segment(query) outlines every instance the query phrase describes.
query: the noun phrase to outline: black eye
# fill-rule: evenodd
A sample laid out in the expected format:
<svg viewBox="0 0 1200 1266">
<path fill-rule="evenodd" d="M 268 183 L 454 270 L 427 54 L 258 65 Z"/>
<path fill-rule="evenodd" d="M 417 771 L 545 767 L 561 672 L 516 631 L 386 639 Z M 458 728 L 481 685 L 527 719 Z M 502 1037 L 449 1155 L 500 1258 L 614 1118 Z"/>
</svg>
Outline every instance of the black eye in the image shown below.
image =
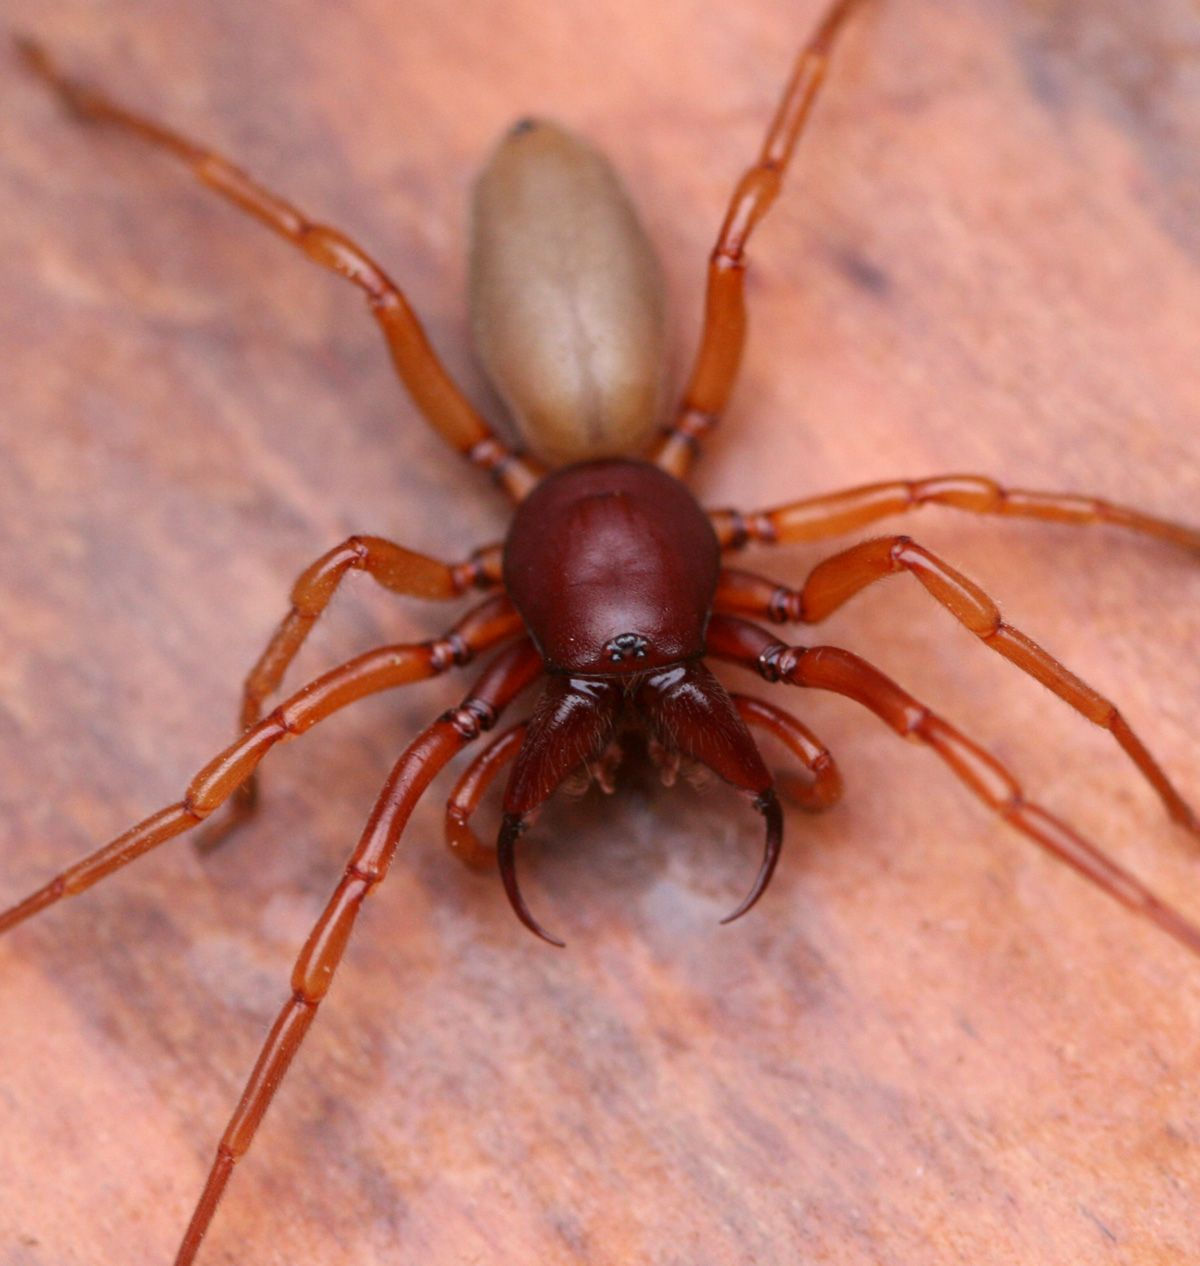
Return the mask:
<svg viewBox="0 0 1200 1266">
<path fill-rule="evenodd" d="M 628 632 L 614 637 L 605 645 L 604 650 L 610 654 L 611 660 L 618 661 L 630 656 L 638 658 L 644 658 L 649 644 L 647 639 L 639 634 Z"/>
</svg>

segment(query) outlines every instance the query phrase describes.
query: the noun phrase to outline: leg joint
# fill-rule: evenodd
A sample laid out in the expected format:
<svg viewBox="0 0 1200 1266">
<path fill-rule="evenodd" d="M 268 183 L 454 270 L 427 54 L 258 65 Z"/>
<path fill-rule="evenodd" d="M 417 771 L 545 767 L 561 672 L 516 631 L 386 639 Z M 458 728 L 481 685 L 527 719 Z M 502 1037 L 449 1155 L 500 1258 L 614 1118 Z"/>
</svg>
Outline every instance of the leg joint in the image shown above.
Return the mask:
<svg viewBox="0 0 1200 1266">
<path fill-rule="evenodd" d="M 303 729 L 290 714 L 286 704 L 275 709 L 259 724 L 265 726 L 276 726 L 279 731 L 279 739 L 289 736 L 293 737 L 302 733 Z"/>
<path fill-rule="evenodd" d="M 1004 621 L 996 609 L 992 626 L 981 630 L 974 628 L 970 628 L 985 644 L 990 642 L 1005 633 L 1011 631 L 1012 627 Z"/>
<path fill-rule="evenodd" d="M 744 272 L 746 268 L 743 242 L 739 240 L 729 244 L 723 242 L 710 254 L 710 264 L 717 272 Z"/>
<path fill-rule="evenodd" d="M 761 676 L 767 681 L 773 683 L 781 681 L 789 682 L 793 680 L 801 659 L 807 651 L 803 647 L 790 647 L 780 642 L 775 642 L 765 648 L 759 655 L 756 661 L 756 667 Z"/>
<path fill-rule="evenodd" d="M 483 699 L 473 698 L 458 707 L 445 712 L 440 720 L 452 726 L 463 739 L 469 741 L 473 740 L 493 727 L 497 718 L 495 709 Z"/>
<path fill-rule="evenodd" d="M 486 473 L 498 484 L 502 482 L 506 470 L 518 456 L 494 436 L 487 436 L 472 445 L 466 452 L 467 459 Z"/>
<path fill-rule="evenodd" d="M 1014 791 L 1005 798 L 996 802 L 994 806 L 998 815 L 1010 822 L 1014 819 L 1019 817 L 1027 803 L 1019 791 Z"/>
<path fill-rule="evenodd" d="M 347 561 L 347 567 L 363 568 L 367 565 L 370 554 L 370 547 L 365 538 L 357 534 L 348 538 L 344 544 L 343 548 L 351 552 L 351 556 Z"/>
<path fill-rule="evenodd" d="M 768 603 L 767 614 L 772 623 L 804 622 L 804 610 L 803 593 L 780 584 L 774 591 Z"/>
<path fill-rule="evenodd" d="M 379 868 L 365 869 L 357 864 L 352 863 L 347 865 L 344 872 L 347 877 L 359 880 L 370 888 L 376 885 L 384 878 L 384 872 Z"/>
<path fill-rule="evenodd" d="M 733 550 L 740 550 L 746 547 L 752 539 L 746 517 L 739 509 L 732 509 L 728 511 L 730 526 L 730 537 L 727 548 Z"/>
<path fill-rule="evenodd" d="M 893 537 L 889 551 L 889 557 L 892 563 L 903 567 L 904 554 L 915 544 L 909 535 L 898 535 Z"/>
<path fill-rule="evenodd" d="M 456 589 L 461 592 L 471 588 L 487 589 L 493 585 L 494 549 L 490 547 L 474 550 L 465 563 L 455 566 L 453 570 L 453 578 Z"/>
<path fill-rule="evenodd" d="M 442 672 L 453 666 L 464 666 L 473 660 L 474 651 L 462 636 L 457 631 L 452 631 L 444 637 L 429 643 L 431 663 L 435 671 Z"/>
<path fill-rule="evenodd" d="M 181 807 L 185 813 L 197 822 L 201 822 L 213 812 L 213 808 L 206 808 L 199 805 L 190 788 L 181 802 Z"/>
<path fill-rule="evenodd" d="M 932 715 L 929 709 L 923 705 L 917 704 L 905 710 L 902 734 L 906 737 L 914 736 L 922 742 L 925 738 L 925 732 Z"/>
</svg>

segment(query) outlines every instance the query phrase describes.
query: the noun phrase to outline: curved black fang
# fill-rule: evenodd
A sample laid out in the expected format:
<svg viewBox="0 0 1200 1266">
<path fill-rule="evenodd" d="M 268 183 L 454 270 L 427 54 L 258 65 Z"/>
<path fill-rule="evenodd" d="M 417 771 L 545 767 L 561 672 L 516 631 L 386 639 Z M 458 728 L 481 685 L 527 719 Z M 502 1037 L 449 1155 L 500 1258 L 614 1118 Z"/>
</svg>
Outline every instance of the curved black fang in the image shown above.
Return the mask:
<svg viewBox="0 0 1200 1266">
<path fill-rule="evenodd" d="M 565 948 L 565 943 L 549 934 L 533 917 L 519 889 L 515 866 L 515 843 L 524 828 L 524 819 L 518 814 L 504 814 L 497 843 L 497 859 L 501 876 L 509 902 L 520 921 L 539 938 L 556 947 Z"/>
<path fill-rule="evenodd" d="M 722 925 L 731 923 L 749 911 L 759 899 L 769 884 L 780 856 L 783 833 L 783 816 L 781 807 L 773 788 L 769 788 L 754 799 L 754 806 L 764 817 L 766 824 L 766 834 L 763 860 L 754 884 L 748 895 L 732 913 L 720 921 Z"/>
</svg>

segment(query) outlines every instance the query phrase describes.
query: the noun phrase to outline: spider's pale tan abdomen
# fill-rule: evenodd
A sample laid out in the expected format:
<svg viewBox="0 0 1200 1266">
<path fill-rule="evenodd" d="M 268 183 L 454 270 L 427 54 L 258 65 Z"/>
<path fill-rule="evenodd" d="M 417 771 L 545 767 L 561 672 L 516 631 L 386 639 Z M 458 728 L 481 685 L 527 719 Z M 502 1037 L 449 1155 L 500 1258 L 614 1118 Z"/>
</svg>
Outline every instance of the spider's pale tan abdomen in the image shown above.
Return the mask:
<svg viewBox="0 0 1200 1266">
<path fill-rule="evenodd" d="M 544 458 L 557 463 L 640 453 L 659 421 L 665 351 L 665 326 L 660 269 L 653 249 L 614 170 L 597 150 L 553 123 L 524 119 L 508 131 L 480 176 L 475 190 L 471 258 L 471 310 L 477 351 L 528 445 Z"/>
</svg>

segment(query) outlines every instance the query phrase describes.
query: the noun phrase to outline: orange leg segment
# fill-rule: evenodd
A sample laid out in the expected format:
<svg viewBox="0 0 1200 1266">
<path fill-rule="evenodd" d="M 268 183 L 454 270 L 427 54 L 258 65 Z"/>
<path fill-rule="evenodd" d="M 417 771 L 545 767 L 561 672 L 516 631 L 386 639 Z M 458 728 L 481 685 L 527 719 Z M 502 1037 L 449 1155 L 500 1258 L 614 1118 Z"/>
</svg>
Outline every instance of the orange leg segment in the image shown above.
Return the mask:
<svg viewBox="0 0 1200 1266">
<path fill-rule="evenodd" d="M 479 871 L 495 869 L 496 864 L 495 848 L 484 845 L 470 826 L 470 820 L 497 774 L 514 759 L 528 729 L 528 722 L 522 722 L 497 737 L 479 754 L 462 775 L 446 805 L 445 824 L 445 838 L 449 850 L 469 867 Z"/>
<path fill-rule="evenodd" d="M 745 297 L 746 247 L 752 232 L 773 204 L 826 72 L 835 39 L 858 0 L 835 0 L 797 59 L 755 163 L 744 172 L 734 192 L 709 263 L 702 338 L 684 395 L 667 430 L 650 457 L 655 463 L 681 479 L 690 469 L 702 436 L 716 424 L 724 412 L 740 366 L 747 326 Z"/>
<path fill-rule="evenodd" d="M 383 587 L 399 594 L 436 600 L 456 598 L 470 587 L 489 588 L 500 583 L 501 547 L 495 546 L 476 551 L 465 563 L 451 565 L 414 552 L 380 537 L 356 535 L 329 551 L 303 572 L 291 590 L 291 607 L 244 683 L 238 731 L 246 731 L 260 720 L 264 701 L 279 688 L 285 673 L 316 621 L 320 618 L 346 575 L 353 570 L 363 571 Z M 257 775 L 253 775 L 234 793 L 224 820 L 210 825 L 201 845 L 210 849 L 253 812 L 257 803 Z"/>
<path fill-rule="evenodd" d="M 1200 957 L 1200 928 L 1150 892 L 1142 883 L 1064 823 L 1027 799 L 1013 775 L 997 760 L 867 662 L 840 648 L 825 646 L 810 648 L 785 646 L 753 623 L 733 616 L 715 615 L 710 622 L 709 653 L 757 672 L 767 680 L 843 694 L 872 711 L 899 734 L 930 747 L 970 791 L 1007 822 L 1125 906 L 1151 922 Z"/>
<path fill-rule="evenodd" d="M 1073 525 L 1109 524 L 1146 534 L 1200 553 L 1200 529 L 1162 519 L 1092 496 L 1009 488 L 981 475 L 957 474 L 917 480 L 898 480 L 871 484 L 804 499 L 764 511 L 717 510 L 709 514 L 723 549 L 736 550 L 752 543 L 779 544 L 822 540 L 854 531 L 886 517 L 907 513 L 926 505 L 940 505 L 975 514 L 1030 518 Z"/>
<path fill-rule="evenodd" d="M 365 294 L 371 312 L 383 332 L 399 377 L 422 415 L 455 450 L 496 479 L 518 502 L 536 483 L 542 469 L 507 447 L 493 432 L 447 373 L 400 288 L 366 252 L 335 228 L 312 221 L 303 212 L 256 183 L 248 174 L 212 151 L 121 106 L 85 84 L 64 74 L 39 44 L 20 38 L 16 46 L 27 66 L 47 82 L 80 119 L 114 126 L 173 155 L 187 166 L 196 178 L 304 252 L 311 260 L 351 282 Z"/>
<path fill-rule="evenodd" d="M 777 622 L 818 623 L 867 586 L 892 575 L 907 571 L 966 628 L 988 646 L 1048 688 L 1084 717 L 1109 732 L 1158 794 L 1172 819 L 1194 835 L 1200 835 L 1200 821 L 1114 704 L 1093 689 L 1022 632 L 1005 621 L 993 600 L 969 579 L 908 537 L 896 536 L 866 541 L 817 564 L 798 591 L 746 572 L 728 569 L 722 573 L 716 600 L 718 610 L 768 617 Z"/>
<path fill-rule="evenodd" d="M 291 994 L 279 1012 L 220 1143 L 205 1186 L 179 1250 L 174 1266 L 191 1266 L 237 1161 L 247 1151 L 272 1099 L 301 1044 L 331 984 L 365 897 L 385 878 L 402 831 L 416 803 L 434 777 L 457 752 L 493 725 L 500 712 L 542 672 L 542 660 L 529 642 L 524 639 L 495 659 L 460 706 L 444 714 L 412 743 L 394 767 L 338 883 L 296 961 L 291 978 Z"/>
<path fill-rule="evenodd" d="M 767 731 L 786 746 L 809 772 L 810 778 L 801 778 L 789 773 L 775 775 L 781 791 L 801 808 L 809 812 L 821 812 L 833 807 L 841 798 L 843 791 L 842 779 L 831 754 L 809 729 L 788 713 L 759 699 L 740 694 L 732 694 L 731 698 L 743 720 L 751 727 Z"/>
<path fill-rule="evenodd" d="M 67 896 L 75 896 L 169 839 L 190 830 L 220 807 L 251 774 L 272 746 L 300 734 L 338 710 L 362 697 L 440 674 L 473 656 L 517 635 L 522 627 L 519 617 L 503 596 L 486 600 L 442 638 L 426 643 L 383 647 L 364 654 L 310 682 L 215 757 L 192 779 L 181 801 L 150 816 L 62 873 L 13 907 L 0 912 L 0 935 Z"/>
</svg>

